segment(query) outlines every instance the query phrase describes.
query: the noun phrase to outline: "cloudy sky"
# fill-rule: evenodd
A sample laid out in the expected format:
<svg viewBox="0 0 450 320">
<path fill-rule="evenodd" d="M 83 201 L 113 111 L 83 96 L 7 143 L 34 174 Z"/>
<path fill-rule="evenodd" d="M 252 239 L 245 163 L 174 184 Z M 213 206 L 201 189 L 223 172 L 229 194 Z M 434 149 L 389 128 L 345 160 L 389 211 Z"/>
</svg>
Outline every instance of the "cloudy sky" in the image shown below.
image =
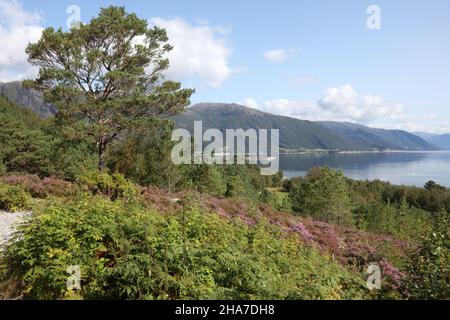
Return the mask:
<svg viewBox="0 0 450 320">
<path fill-rule="evenodd" d="M 355 0 L 338 1 L 324 0 L 281 0 L 277 1 L 255 0 L 238 1 L 182 0 L 122 1 L 74 0 L 0 0 L 0 82 L 33 77 L 37 71 L 28 65 L 24 51 L 28 42 L 36 41 L 45 27 L 51 26 L 65 29 L 79 14 L 82 22 L 87 22 L 98 13 L 99 8 L 112 4 L 121 5 L 153 24 L 166 28 L 174 49 L 170 55 L 171 67 L 166 74 L 167 78 L 182 81 L 184 86 L 197 88 L 192 102 L 235 102 L 272 113 L 313 120 L 329 120 L 357 122 L 372 126 L 442 133 L 450 131 L 450 0 L 421 1 Z M 379 16 L 375 10 L 371 5 L 377 5 Z"/>
</svg>

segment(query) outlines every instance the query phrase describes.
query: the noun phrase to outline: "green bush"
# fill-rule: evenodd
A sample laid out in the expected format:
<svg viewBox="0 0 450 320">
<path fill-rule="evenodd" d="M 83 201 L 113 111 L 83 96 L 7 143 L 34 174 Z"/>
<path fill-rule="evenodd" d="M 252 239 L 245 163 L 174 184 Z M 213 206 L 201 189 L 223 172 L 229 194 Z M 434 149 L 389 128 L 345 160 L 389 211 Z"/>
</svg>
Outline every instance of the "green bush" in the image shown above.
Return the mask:
<svg viewBox="0 0 450 320">
<path fill-rule="evenodd" d="M 450 215 L 446 212 L 442 212 L 438 218 L 433 231 L 427 236 L 423 238 L 419 251 L 411 255 L 407 270 L 408 276 L 405 280 L 405 285 L 407 294 L 410 299 L 435 299 L 450 300 Z"/>
<path fill-rule="evenodd" d="M 292 202 L 294 212 L 300 215 L 311 217 L 315 219 L 344 226 L 353 226 L 354 224 L 352 213 L 353 205 L 345 178 L 341 171 L 336 171 L 327 167 L 321 168 L 317 167 L 310 170 L 306 179 L 303 179 L 299 185 L 294 185 L 290 193 L 290 198 Z"/>
<path fill-rule="evenodd" d="M 30 198 L 26 192 L 19 186 L 11 186 L 0 184 L 0 209 L 13 212 L 21 210 L 28 209 L 29 205 L 29 200 Z"/>
<path fill-rule="evenodd" d="M 3 176 L 7 171 L 7 169 L 3 162 L 2 162 L 0 157 L 0 176 Z M 1 157 L 1 154 L 0 156 Z"/>
<path fill-rule="evenodd" d="M 274 210 L 286 212 L 291 212 L 292 210 L 292 205 L 291 200 L 289 196 L 289 193 L 285 192 L 280 192 L 279 190 L 275 189 L 270 190 L 264 189 L 261 194 L 260 199 L 263 202 L 267 204 L 273 208 Z"/>
<path fill-rule="evenodd" d="M 116 173 L 111 175 L 105 172 L 100 172 L 96 170 L 92 171 L 88 171 L 83 175 L 79 177 L 77 181 L 82 188 L 84 187 L 94 195 L 102 194 L 108 196 L 111 200 L 115 200 L 119 198 L 125 198 L 129 200 L 133 199 L 138 195 L 138 190 L 136 186 L 130 181 L 125 178 L 122 174 Z"/>
<path fill-rule="evenodd" d="M 27 298 L 50 299 L 69 297 L 75 293 L 67 290 L 66 286 L 68 265 L 80 265 L 83 290 L 76 292 L 86 299 L 311 299 L 330 299 L 361 298 L 365 293 L 362 278 L 347 271 L 331 259 L 310 248 L 303 246 L 295 236 L 288 236 L 277 228 L 262 222 L 254 226 L 232 223 L 214 214 L 200 211 L 196 206 L 186 207 L 180 214 L 164 215 L 141 208 L 138 204 L 121 201 L 111 201 L 102 197 L 91 197 L 64 204 L 51 204 L 37 211 L 27 226 L 23 227 L 23 237 L 10 245 L 7 256 L 7 278 L 22 279 L 23 293 Z"/>
</svg>

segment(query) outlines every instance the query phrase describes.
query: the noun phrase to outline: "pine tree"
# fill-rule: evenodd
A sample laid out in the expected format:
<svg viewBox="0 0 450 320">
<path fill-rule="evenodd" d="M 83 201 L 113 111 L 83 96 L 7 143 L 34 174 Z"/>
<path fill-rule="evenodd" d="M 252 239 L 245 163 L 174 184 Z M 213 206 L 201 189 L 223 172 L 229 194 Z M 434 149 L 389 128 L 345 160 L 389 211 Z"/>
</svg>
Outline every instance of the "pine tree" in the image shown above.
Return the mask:
<svg viewBox="0 0 450 320">
<path fill-rule="evenodd" d="M 111 6 L 102 9 L 98 17 L 67 32 L 50 28 L 44 30 L 38 43 L 29 44 L 26 50 L 31 64 L 40 67 L 39 76 L 35 81 L 26 81 L 24 85 L 44 91 L 45 101 L 51 103 L 58 109 L 57 120 L 66 136 L 81 138 L 95 145 L 98 155 L 98 170 L 106 169 L 106 153 L 110 145 L 129 135 L 139 136 L 149 127 L 162 121 L 162 116 L 173 115 L 185 109 L 194 90 L 182 89 L 180 83 L 169 81 L 162 81 L 162 72 L 169 67 L 169 62 L 164 56 L 173 48 L 167 43 L 168 38 L 165 30 L 157 27 L 150 28 L 146 20 L 140 19 L 134 14 L 127 13 L 124 8 Z"/>
</svg>

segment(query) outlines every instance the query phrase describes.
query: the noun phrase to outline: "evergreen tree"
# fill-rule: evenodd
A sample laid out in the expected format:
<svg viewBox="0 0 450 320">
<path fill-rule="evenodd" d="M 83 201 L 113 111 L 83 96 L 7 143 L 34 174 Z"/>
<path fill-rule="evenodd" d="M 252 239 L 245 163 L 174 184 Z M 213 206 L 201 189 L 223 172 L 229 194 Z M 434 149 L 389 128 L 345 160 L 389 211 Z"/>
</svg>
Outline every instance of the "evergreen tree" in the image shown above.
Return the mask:
<svg viewBox="0 0 450 320">
<path fill-rule="evenodd" d="M 291 195 L 294 211 L 303 215 L 310 216 L 316 219 L 341 225 L 349 226 L 353 225 L 352 211 L 352 204 L 349 195 L 348 187 L 342 172 L 332 170 L 328 168 L 313 169 L 308 175 L 307 179 L 303 180 L 298 186 L 294 186 Z"/>
<path fill-rule="evenodd" d="M 189 104 L 189 99 L 194 90 L 181 89 L 180 83 L 169 81 L 162 82 L 162 71 L 168 68 L 169 63 L 165 56 L 172 48 L 167 42 L 168 38 L 165 30 L 156 27 L 150 28 L 146 20 L 140 19 L 134 14 L 127 13 L 124 7 L 111 7 L 101 9 L 99 16 L 84 24 L 67 32 L 50 28 L 44 30 L 38 43 L 29 44 L 26 50 L 31 64 L 40 67 L 39 76 L 35 81 L 24 82 L 27 86 L 42 90 L 46 102 L 52 103 L 59 111 L 56 117 L 66 136 L 79 138 L 88 141 L 97 148 L 99 170 L 105 169 L 106 161 L 105 156 L 109 146 L 126 136 L 132 135 L 139 136 L 149 127 L 162 121 L 162 116 L 177 114 Z"/>
</svg>

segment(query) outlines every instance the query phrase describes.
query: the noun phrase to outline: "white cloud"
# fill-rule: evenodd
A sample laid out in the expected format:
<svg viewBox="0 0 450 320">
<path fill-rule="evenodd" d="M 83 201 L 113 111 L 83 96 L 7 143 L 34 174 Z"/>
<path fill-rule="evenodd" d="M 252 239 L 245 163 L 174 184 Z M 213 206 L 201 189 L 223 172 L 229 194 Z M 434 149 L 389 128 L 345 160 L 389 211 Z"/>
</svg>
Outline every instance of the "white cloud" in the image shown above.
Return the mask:
<svg viewBox="0 0 450 320">
<path fill-rule="evenodd" d="M 429 131 L 434 133 L 441 134 L 450 134 L 450 122 L 448 121 L 444 121 L 439 124 L 439 126 L 434 126 L 436 127 L 430 128 L 430 130 Z"/>
<path fill-rule="evenodd" d="M 257 102 L 254 98 L 250 97 L 249 97 L 245 99 L 244 100 L 241 104 L 248 107 L 252 108 L 256 108 L 258 107 L 258 103 Z"/>
<path fill-rule="evenodd" d="M 382 97 L 369 94 L 361 94 L 357 92 L 349 85 L 346 85 L 339 88 L 331 88 L 326 90 L 322 99 L 318 101 L 319 107 L 327 114 L 334 118 L 346 121 L 355 121 L 367 124 L 379 119 L 388 120 L 397 120 L 403 116 L 404 116 L 405 109 L 402 104 L 386 102 Z"/>
<path fill-rule="evenodd" d="M 309 101 L 282 99 L 276 99 L 268 101 L 262 104 L 257 104 L 256 108 L 266 112 L 286 116 L 307 120 L 316 121 L 342 121 L 360 123 L 371 127 L 380 128 L 404 130 L 411 132 L 418 131 L 437 133 L 450 133 L 450 122 L 446 121 L 442 122 L 433 114 L 427 114 L 415 115 L 408 113 L 406 108 L 402 104 L 389 102 L 381 97 L 370 94 L 363 94 L 356 91 L 349 85 L 345 85 L 338 88 L 330 88 L 325 91 L 319 100 Z"/>
<path fill-rule="evenodd" d="M 425 132 L 437 134 L 450 134 L 450 122 L 446 121 L 442 122 L 436 119 L 432 119 L 426 116 L 411 116 L 405 117 L 404 121 L 402 121 L 388 125 L 384 123 L 375 123 L 370 126 L 383 128 L 405 130 L 411 132 Z"/>
<path fill-rule="evenodd" d="M 285 99 L 281 98 L 265 102 L 260 108 L 263 111 L 280 115 L 310 120 L 319 120 L 321 111 L 316 101 L 297 101 Z"/>
<path fill-rule="evenodd" d="M 170 67 L 166 72 L 166 76 L 170 79 L 181 80 L 193 76 L 201 78 L 208 85 L 214 87 L 219 87 L 226 80 L 230 77 L 233 71 L 229 64 L 231 52 L 230 46 L 226 39 L 222 37 L 224 33 L 222 29 L 209 26 L 205 20 L 201 25 L 191 25 L 181 18 L 169 19 L 169 20 L 157 17 L 150 20 L 153 24 L 166 29 L 169 37 L 169 43 L 175 47 L 169 54 Z"/>
<path fill-rule="evenodd" d="M 16 0 L 0 0 L 0 81 L 8 81 L 17 80 L 29 77 L 34 77 L 38 69 L 28 64 L 25 49 L 29 42 L 36 42 L 40 37 L 44 27 L 41 26 L 42 18 L 40 13 L 25 11 L 20 2 Z"/>
<path fill-rule="evenodd" d="M 361 94 L 357 92 L 349 85 L 345 85 L 339 88 L 330 88 L 325 91 L 322 98 L 316 101 L 299 101 L 284 99 L 277 99 L 266 102 L 259 108 L 267 112 L 310 120 L 321 120 L 344 121 L 363 123 L 369 125 L 381 120 L 387 123 L 402 120 L 405 116 L 405 110 L 404 106 L 400 104 L 387 102 L 381 97 L 369 94 Z"/>
<path fill-rule="evenodd" d="M 230 46 L 224 36 L 231 29 L 222 27 L 210 27 L 207 21 L 203 21 L 201 25 L 192 25 L 180 18 L 168 20 L 160 18 L 152 18 L 151 23 L 167 29 L 170 44 L 175 48 L 169 53 L 170 67 L 166 72 L 168 79 L 183 80 L 192 76 L 200 78 L 209 86 L 218 87 L 233 74 L 241 72 L 245 67 L 233 69 L 228 65 L 231 52 Z M 11 81 L 36 76 L 38 69 L 28 64 L 25 50 L 28 43 L 35 42 L 39 39 L 44 28 L 41 24 L 43 19 L 41 13 L 26 11 L 18 0 L 0 0 L 0 81 Z"/>
<path fill-rule="evenodd" d="M 284 61 L 288 58 L 288 55 L 285 49 L 275 49 L 273 50 L 269 50 L 263 53 L 263 56 L 266 60 L 277 63 L 280 63 Z"/>
</svg>

